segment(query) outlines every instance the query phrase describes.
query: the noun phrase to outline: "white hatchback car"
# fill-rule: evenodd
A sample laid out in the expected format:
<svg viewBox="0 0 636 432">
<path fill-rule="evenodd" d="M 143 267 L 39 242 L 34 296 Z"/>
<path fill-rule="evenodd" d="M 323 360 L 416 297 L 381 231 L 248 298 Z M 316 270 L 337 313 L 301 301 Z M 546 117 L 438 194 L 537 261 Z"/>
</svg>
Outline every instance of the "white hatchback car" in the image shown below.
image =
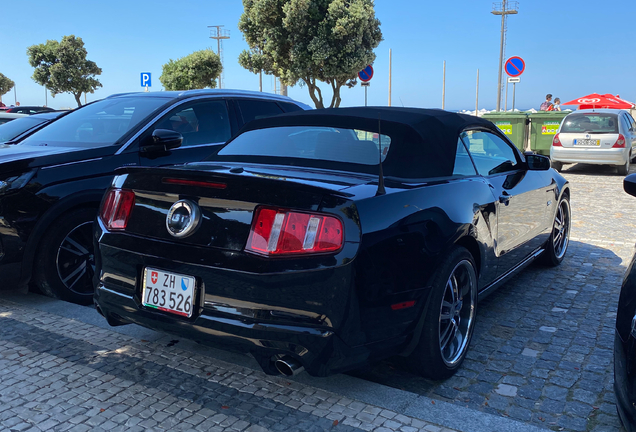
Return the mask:
<svg viewBox="0 0 636 432">
<path fill-rule="evenodd" d="M 579 163 L 609 165 L 616 166 L 620 175 L 628 175 L 631 159 L 636 156 L 636 122 L 628 112 L 615 109 L 590 109 L 573 111 L 564 118 L 554 138 L 550 151 L 550 157 L 553 168 L 560 172 L 564 163 Z"/>
</svg>

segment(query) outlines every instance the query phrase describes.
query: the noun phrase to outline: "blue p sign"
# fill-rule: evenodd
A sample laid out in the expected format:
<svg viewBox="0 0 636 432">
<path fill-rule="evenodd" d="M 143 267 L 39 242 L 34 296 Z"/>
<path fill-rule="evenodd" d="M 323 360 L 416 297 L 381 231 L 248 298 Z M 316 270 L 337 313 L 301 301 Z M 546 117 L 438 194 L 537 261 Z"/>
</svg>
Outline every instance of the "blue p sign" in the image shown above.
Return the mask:
<svg viewBox="0 0 636 432">
<path fill-rule="evenodd" d="M 151 73 L 141 73 L 141 86 L 144 87 L 148 86 L 149 88 L 151 85 Z"/>
</svg>

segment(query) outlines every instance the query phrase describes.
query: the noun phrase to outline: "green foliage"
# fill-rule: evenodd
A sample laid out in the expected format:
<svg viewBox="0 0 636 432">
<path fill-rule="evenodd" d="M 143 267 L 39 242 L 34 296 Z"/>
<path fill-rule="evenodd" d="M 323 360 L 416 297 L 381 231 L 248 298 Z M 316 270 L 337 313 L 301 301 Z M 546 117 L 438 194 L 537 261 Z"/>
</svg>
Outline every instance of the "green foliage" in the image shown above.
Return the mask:
<svg viewBox="0 0 636 432">
<path fill-rule="evenodd" d="M 324 108 L 322 94 L 317 85 L 317 80 L 329 84 L 333 91 L 330 107 L 338 107 L 341 101 L 340 92 L 341 86 L 353 87 L 356 83 L 357 73 L 376 59 L 373 50 L 382 40 L 379 21 L 375 17 L 373 0 L 243 0 L 244 10 L 238 25 L 251 49 L 241 52 L 238 64 L 256 74 L 262 69 L 265 73 L 275 75 L 286 85 L 305 84 L 317 108 Z"/>
<path fill-rule="evenodd" d="M 15 83 L 10 79 L 1 73 L 0 74 L 0 100 L 3 95 L 7 93 L 14 87 Z"/>
<path fill-rule="evenodd" d="M 166 64 L 163 65 L 162 74 L 159 79 L 166 90 L 185 90 L 200 89 L 208 87 L 215 88 L 217 84 L 216 79 L 220 74 L 222 70 L 222 66 L 219 56 L 211 50 L 208 49 L 195 52 L 185 57 L 175 60 L 171 60 Z"/>
<path fill-rule="evenodd" d="M 53 96 L 62 93 L 69 93 L 73 94 L 79 107 L 81 104 L 81 93 L 92 93 L 102 85 L 94 76 L 101 75 L 102 71 L 94 62 L 86 59 L 87 51 L 81 38 L 72 35 L 63 37 L 61 42 L 49 39 L 45 44 L 33 45 L 26 49 L 30 65 L 35 68 L 32 78 L 36 83 L 46 86 Z"/>
</svg>

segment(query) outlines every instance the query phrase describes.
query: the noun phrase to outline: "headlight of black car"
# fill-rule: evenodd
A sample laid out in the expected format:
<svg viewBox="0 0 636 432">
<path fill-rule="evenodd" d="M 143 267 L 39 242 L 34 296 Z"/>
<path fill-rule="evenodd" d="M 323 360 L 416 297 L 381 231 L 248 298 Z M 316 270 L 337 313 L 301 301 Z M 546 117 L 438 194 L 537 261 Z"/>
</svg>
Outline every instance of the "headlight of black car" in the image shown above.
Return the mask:
<svg viewBox="0 0 636 432">
<path fill-rule="evenodd" d="M 36 172 L 36 170 L 33 170 L 17 175 L 11 175 L 0 180 L 0 196 L 20 189 L 23 187 L 32 179 Z"/>
</svg>

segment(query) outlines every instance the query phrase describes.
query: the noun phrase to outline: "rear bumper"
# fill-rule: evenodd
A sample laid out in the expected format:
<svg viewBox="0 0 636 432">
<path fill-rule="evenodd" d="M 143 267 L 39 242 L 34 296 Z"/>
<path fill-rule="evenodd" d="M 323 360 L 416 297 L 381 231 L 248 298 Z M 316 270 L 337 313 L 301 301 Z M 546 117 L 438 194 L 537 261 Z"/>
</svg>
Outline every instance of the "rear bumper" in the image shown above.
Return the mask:
<svg viewBox="0 0 636 432">
<path fill-rule="evenodd" d="M 252 353 L 266 372 L 273 372 L 273 361 L 275 356 L 289 355 L 298 360 L 312 376 L 325 376 L 350 369 L 365 363 L 369 356 L 369 351 L 366 347 L 350 348 L 333 331 L 315 326 L 284 325 L 252 319 L 238 318 L 216 313 L 205 308 L 199 308 L 191 319 L 184 319 L 143 307 L 135 296 L 126 295 L 99 283 L 95 295 L 95 302 L 100 311 L 111 324 L 133 323 L 156 330 L 162 331 L 199 342 L 209 346 L 235 351 Z"/>
<path fill-rule="evenodd" d="M 580 148 L 550 147 L 550 157 L 552 161 L 567 163 L 582 163 L 608 165 L 625 165 L 629 157 L 629 148 L 625 149 L 618 148 L 614 149 Z"/>
</svg>

